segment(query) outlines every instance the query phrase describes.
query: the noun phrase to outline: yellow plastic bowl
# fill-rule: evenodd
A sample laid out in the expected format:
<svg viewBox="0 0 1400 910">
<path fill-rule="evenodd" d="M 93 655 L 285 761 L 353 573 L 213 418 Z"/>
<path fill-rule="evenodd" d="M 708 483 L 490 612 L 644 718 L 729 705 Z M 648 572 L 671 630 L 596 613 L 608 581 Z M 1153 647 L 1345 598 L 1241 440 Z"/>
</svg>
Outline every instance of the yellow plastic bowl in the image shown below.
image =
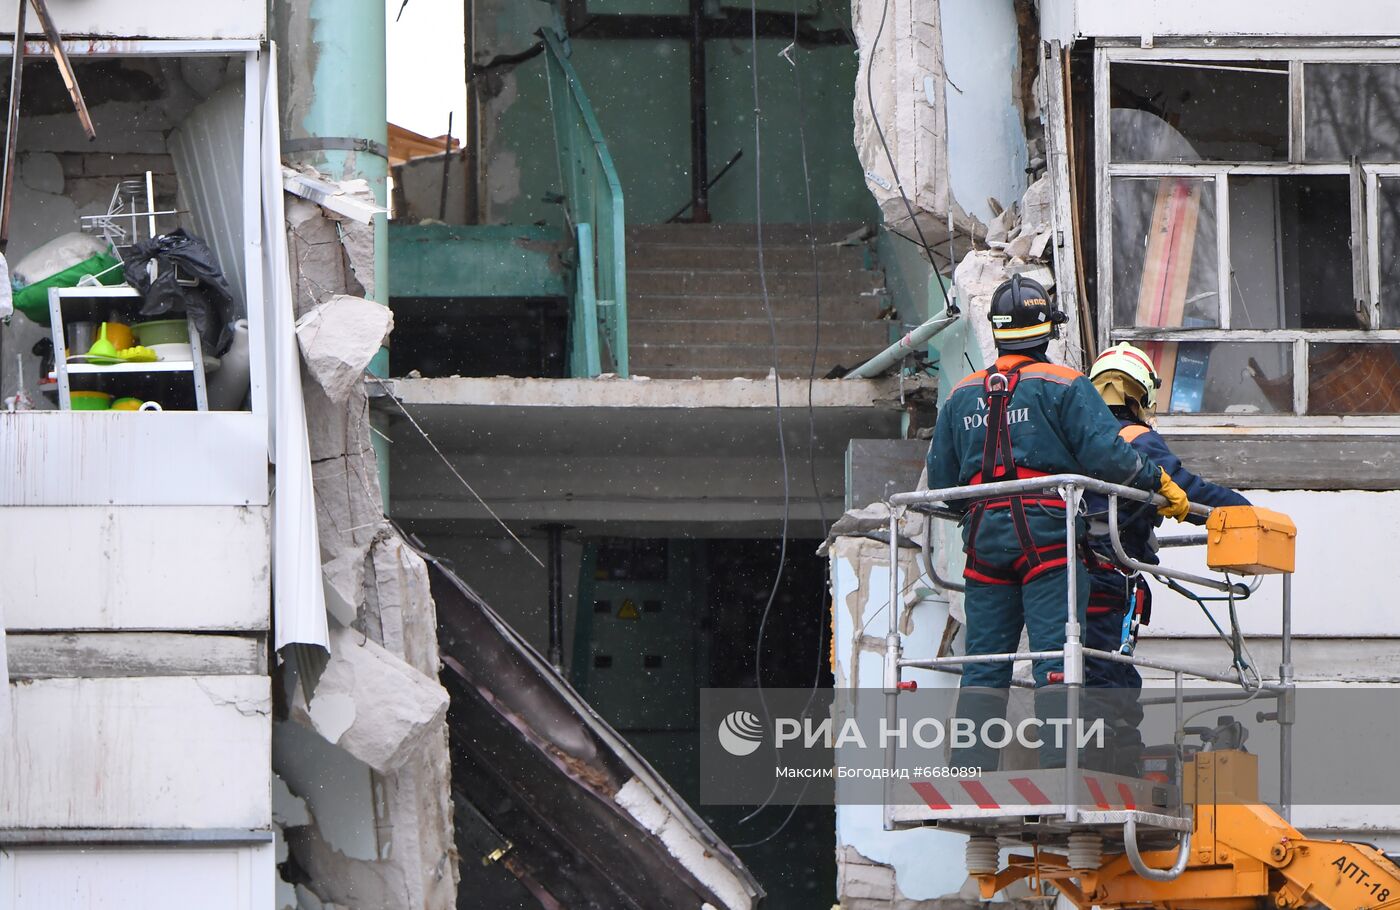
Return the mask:
<svg viewBox="0 0 1400 910">
<path fill-rule="evenodd" d="M 107 393 L 96 391 L 72 391 L 70 395 L 72 411 L 106 411 L 110 409 L 113 396 Z"/>
<path fill-rule="evenodd" d="M 139 411 L 143 402 L 142 399 L 133 397 L 126 397 L 115 400 L 109 408 L 114 411 L 128 411 L 132 412 Z"/>
</svg>

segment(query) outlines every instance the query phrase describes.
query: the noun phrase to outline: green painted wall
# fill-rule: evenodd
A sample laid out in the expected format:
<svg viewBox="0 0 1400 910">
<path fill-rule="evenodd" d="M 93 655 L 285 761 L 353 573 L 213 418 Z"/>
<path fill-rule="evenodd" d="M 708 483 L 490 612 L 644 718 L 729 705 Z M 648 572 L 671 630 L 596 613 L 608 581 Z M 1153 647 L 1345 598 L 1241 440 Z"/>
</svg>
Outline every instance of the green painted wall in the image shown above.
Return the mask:
<svg viewBox="0 0 1400 910">
<path fill-rule="evenodd" d="M 592 103 L 622 181 L 629 224 L 665 221 L 688 200 L 690 190 L 688 48 L 685 42 L 652 40 L 575 40 L 572 59 Z M 490 220 L 499 223 L 558 222 L 558 207 L 543 200 L 559 186 L 543 58 L 537 57 L 518 65 L 502 80 L 503 91 L 488 106 L 494 115 L 487 161 Z M 873 219 L 875 206 L 865 187 L 853 143 L 852 107 L 857 65 L 853 47 L 794 48 L 802 81 L 804 118 L 815 216 L 820 221 Z M 711 40 L 707 46 L 710 110 L 709 151 L 712 174 L 742 147 L 745 157 L 712 189 L 711 210 L 714 221 L 753 221 L 755 152 L 749 41 Z M 773 222 L 801 222 L 807 219 L 799 146 L 796 84 L 793 66 L 778 55 L 788 42 L 762 38 L 758 46 L 764 182 L 764 219 Z"/>
<path fill-rule="evenodd" d="M 410 225 L 390 224 L 388 232 L 389 255 L 396 267 L 390 272 L 388 292 L 392 298 L 542 298 L 570 296 L 570 275 L 562 260 L 565 248 L 563 234 L 554 228 L 525 225 L 477 225 L 471 226 L 436 224 Z"/>
<path fill-rule="evenodd" d="M 807 218 L 798 123 L 803 123 L 814 213 L 817 221 L 873 220 L 878 213 L 865 184 L 853 140 L 853 103 L 857 72 L 856 50 L 849 46 L 792 49 L 796 68 L 779 55 L 790 42 L 761 38 L 756 49 L 760 92 L 764 220 L 771 222 L 804 222 Z M 751 41 L 710 41 L 707 56 L 709 87 L 709 149 L 712 168 L 719 168 L 739 147 L 745 151 L 742 160 L 711 190 L 711 208 L 715 221 L 754 221 L 755 170 Z M 802 120 L 798 118 L 798 77 L 802 87 Z"/>
</svg>

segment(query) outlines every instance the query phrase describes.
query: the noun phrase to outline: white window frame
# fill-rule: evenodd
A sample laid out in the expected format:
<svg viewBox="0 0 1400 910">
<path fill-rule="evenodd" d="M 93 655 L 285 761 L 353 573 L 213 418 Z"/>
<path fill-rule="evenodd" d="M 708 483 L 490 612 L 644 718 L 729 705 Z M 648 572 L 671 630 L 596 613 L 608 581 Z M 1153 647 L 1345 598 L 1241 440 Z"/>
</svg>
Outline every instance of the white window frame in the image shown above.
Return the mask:
<svg viewBox="0 0 1400 910">
<path fill-rule="evenodd" d="M 1248 415 L 1218 414 L 1162 415 L 1158 421 L 1165 427 L 1339 427 L 1400 429 L 1400 414 L 1352 416 L 1308 415 L 1308 344 L 1333 342 L 1400 343 L 1400 328 L 1368 330 L 1297 329 L 1249 330 L 1231 329 L 1229 186 L 1231 176 L 1333 175 L 1351 177 L 1351 163 L 1305 163 L 1303 66 L 1312 63 L 1370 63 L 1400 65 L 1400 47 L 1215 47 L 1176 45 L 1160 48 L 1099 46 L 1095 52 L 1094 82 L 1098 296 L 1098 341 L 1101 349 L 1117 341 L 1263 342 L 1292 344 L 1294 414 Z M 1110 160 L 1110 113 L 1109 69 L 1112 64 L 1157 61 L 1207 64 L 1212 61 L 1288 63 L 1289 160 L 1276 162 L 1116 163 Z M 1167 176 L 1213 177 L 1218 259 L 1221 264 L 1218 294 L 1218 328 L 1113 328 L 1113 213 L 1112 182 L 1115 177 L 1163 177 Z M 1380 307 L 1377 192 L 1379 177 L 1400 177 L 1400 162 L 1361 164 L 1364 186 L 1366 298 L 1374 324 L 1379 324 Z"/>
</svg>

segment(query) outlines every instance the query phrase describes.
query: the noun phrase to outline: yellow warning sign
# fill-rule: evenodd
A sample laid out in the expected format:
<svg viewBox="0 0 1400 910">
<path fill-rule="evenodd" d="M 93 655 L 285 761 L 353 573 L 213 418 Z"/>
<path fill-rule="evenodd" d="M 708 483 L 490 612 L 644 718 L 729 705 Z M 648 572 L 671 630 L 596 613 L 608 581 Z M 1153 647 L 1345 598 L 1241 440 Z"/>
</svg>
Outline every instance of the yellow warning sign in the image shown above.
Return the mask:
<svg viewBox="0 0 1400 910">
<path fill-rule="evenodd" d="M 640 612 L 635 602 L 630 599 L 625 599 L 621 605 L 617 615 L 619 619 L 628 620 L 639 620 Z"/>
</svg>

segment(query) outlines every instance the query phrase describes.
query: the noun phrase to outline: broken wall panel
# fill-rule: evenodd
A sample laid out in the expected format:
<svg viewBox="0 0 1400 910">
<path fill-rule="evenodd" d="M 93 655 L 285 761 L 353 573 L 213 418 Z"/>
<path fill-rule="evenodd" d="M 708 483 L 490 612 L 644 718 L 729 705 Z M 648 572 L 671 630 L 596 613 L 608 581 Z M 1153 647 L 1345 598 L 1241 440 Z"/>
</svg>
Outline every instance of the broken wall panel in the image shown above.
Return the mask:
<svg viewBox="0 0 1400 910">
<path fill-rule="evenodd" d="M 8 543 L 0 551 L 0 572 L 5 578 L 4 623 L 10 630 L 197 630 L 266 632 L 269 614 L 269 529 L 267 507 L 180 507 L 42 506 L 19 509 L 0 509 L 0 533 Z M 57 553 L 71 554 L 60 570 L 53 560 Z"/>
<path fill-rule="evenodd" d="M 270 701 L 268 680 L 261 676 L 188 677 L 38 680 L 11 687 L 15 737 L 25 748 L 0 751 L 0 828 L 108 828 L 267 829 L 271 824 L 269 800 L 252 796 L 269 793 Z"/>
<path fill-rule="evenodd" d="M 853 3 L 853 27 L 860 50 L 860 74 L 855 103 L 855 143 L 870 191 L 875 196 L 886 224 L 911 236 L 915 231 L 905 204 L 907 198 L 920 228 L 946 237 L 946 224 L 952 201 L 949 188 L 947 106 L 943 95 L 945 83 L 939 3 L 917 4 L 905 0 L 866 2 Z"/>
<path fill-rule="evenodd" d="M 966 236 L 982 237 L 1001 206 L 1010 206 L 1024 191 L 1030 152 L 1025 128 L 1027 99 L 1022 85 L 1035 75 L 1021 73 L 1021 32 L 1012 3 L 931 3 L 912 0 L 857 0 L 852 4 L 853 26 L 861 54 L 855 104 L 855 143 L 868 188 L 879 203 L 886 225 L 918 243 L 919 237 L 908 211 L 912 208 L 919 229 L 945 267 L 950 210 L 958 247 L 966 248 Z"/>
</svg>

